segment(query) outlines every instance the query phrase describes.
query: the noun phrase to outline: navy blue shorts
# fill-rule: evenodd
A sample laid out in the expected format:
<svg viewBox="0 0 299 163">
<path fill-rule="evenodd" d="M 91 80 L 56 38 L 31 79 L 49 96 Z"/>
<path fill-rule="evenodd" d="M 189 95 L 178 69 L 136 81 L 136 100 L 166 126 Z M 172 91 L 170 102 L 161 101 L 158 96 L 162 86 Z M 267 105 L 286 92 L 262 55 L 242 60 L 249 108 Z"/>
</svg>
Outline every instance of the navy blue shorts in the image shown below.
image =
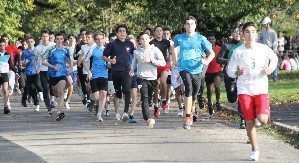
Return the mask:
<svg viewBox="0 0 299 163">
<path fill-rule="evenodd" d="M 136 88 L 138 88 L 137 77 L 135 74 L 133 77 L 132 75 L 131 89 Z"/>
</svg>

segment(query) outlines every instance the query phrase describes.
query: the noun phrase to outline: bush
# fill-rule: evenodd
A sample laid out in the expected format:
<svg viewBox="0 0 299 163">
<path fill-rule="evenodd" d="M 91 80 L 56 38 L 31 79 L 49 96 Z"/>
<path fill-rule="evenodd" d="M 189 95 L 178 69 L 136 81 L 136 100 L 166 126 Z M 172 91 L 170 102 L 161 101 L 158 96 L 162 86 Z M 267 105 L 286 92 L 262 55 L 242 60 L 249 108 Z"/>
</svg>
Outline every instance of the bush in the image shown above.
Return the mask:
<svg viewBox="0 0 299 163">
<path fill-rule="evenodd" d="M 283 80 L 286 79 L 299 79 L 299 70 L 295 70 L 297 71 L 279 71 L 279 73 L 278 78 Z"/>
</svg>

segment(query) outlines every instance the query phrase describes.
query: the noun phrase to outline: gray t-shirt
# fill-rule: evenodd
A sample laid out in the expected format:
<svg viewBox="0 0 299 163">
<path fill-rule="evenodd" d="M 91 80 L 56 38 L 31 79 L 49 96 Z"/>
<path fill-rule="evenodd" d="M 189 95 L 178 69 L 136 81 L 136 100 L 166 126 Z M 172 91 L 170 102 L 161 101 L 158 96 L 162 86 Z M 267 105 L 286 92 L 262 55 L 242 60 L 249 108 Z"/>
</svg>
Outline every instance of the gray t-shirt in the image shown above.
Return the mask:
<svg viewBox="0 0 299 163">
<path fill-rule="evenodd" d="M 272 50 L 276 51 L 278 47 L 278 43 L 277 34 L 273 29 L 268 29 L 270 30 L 263 30 L 259 37 L 258 42 L 259 42 L 266 45 L 272 49 Z"/>
</svg>

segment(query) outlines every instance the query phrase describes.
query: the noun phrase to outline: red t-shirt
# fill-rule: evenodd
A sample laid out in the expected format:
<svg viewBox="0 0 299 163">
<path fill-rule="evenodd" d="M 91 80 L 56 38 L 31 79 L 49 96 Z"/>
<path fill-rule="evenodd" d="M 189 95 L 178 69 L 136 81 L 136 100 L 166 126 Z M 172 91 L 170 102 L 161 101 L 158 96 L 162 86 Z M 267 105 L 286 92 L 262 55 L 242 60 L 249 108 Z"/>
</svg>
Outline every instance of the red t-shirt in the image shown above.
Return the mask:
<svg viewBox="0 0 299 163">
<path fill-rule="evenodd" d="M 5 47 L 5 51 L 10 55 L 10 59 L 13 65 L 15 65 L 19 60 L 20 62 L 21 56 L 21 52 L 16 46 L 12 45 L 8 45 Z"/>
<path fill-rule="evenodd" d="M 215 54 L 215 55 L 214 59 L 210 62 L 208 66 L 207 73 L 213 73 L 220 72 L 222 69 L 221 64 L 218 64 L 216 61 L 216 59 L 221 49 L 221 47 L 216 45 L 215 46 L 214 48 L 213 46 L 213 50 Z"/>
</svg>

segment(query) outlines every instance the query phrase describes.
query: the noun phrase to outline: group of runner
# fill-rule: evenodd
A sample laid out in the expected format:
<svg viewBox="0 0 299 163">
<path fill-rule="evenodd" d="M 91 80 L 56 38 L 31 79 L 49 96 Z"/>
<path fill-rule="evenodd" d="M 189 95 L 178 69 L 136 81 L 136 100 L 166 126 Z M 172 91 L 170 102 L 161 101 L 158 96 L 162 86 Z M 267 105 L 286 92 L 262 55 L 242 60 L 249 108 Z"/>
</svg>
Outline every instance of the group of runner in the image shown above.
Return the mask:
<svg viewBox="0 0 299 163">
<path fill-rule="evenodd" d="M 257 29 L 254 23 L 250 22 L 239 26 L 232 31 L 232 40 L 221 47 L 216 44 L 216 37 L 212 33 L 207 38 L 196 31 L 197 20 L 189 15 L 184 21 L 184 33 L 171 33 L 170 29 L 156 26 L 153 31 L 153 36 L 149 29 L 140 32 L 137 38 L 130 34 L 126 25 L 117 25 L 115 29 L 116 33 L 109 34 L 109 38 L 102 32 L 95 32 L 88 30 L 81 30 L 77 44 L 75 35 L 70 35 L 66 38 L 63 32 L 54 34 L 46 30 L 41 31 L 40 40 L 37 46 L 34 38 L 28 34 L 21 42 L 22 44 L 19 49 L 15 46 L 8 44 L 9 40 L 6 35 L 2 35 L 0 42 L 0 84 L 3 90 L 4 104 L 4 114 L 8 114 L 10 110 L 9 97 L 16 84 L 22 93 L 21 105 L 27 107 L 28 97 L 32 98 L 36 111 L 40 110 L 39 102 L 44 101 L 47 111 L 46 116 L 51 116 L 55 107 L 57 108 L 56 120 L 59 121 L 65 117 L 63 108 L 70 109 L 69 103 L 75 84 L 81 87 L 82 93 L 82 103 L 87 106 L 88 110 L 95 113 L 98 121 L 103 121 L 102 114 L 109 115 L 107 100 L 111 95 L 115 110 L 115 119 L 125 122 L 138 123 L 134 116 L 138 97 L 136 92 L 140 91 L 143 118 L 151 129 L 156 122 L 149 112 L 151 106 L 154 106 L 154 117 L 158 117 L 160 113 L 160 106 L 166 114 L 169 110 L 171 87 L 175 89 L 175 96 L 178 103 L 178 116 L 184 116 L 183 128 L 190 129 L 193 122 L 197 120 L 196 101 L 202 109 L 203 105 L 202 97 L 204 84 L 206 81 L 207 93 L 207 104 L 210 115 L 214 113 L 211 97 L 213 83 L 215 88 L 217 110 L 221 110 L 220 99 L 220 87 L 223 74 L 227 97 L 230 103 L 237 103 L 241 118 L 240 128 L 246 128 L 248 136 L 252 145 L 251 160 L 257 160 L 259 153 L 256 137 L 255 120 L 265 125 L 269 118 L 270 110 L 268 92 L 268 75 L 274 71 L 277 65 L 277 55 L 267 46 L 256 42 L 258 36 Z M 124 98 L 124 110 L 122 116 L 120 110 L 120 103 Z"/>
</svg>

